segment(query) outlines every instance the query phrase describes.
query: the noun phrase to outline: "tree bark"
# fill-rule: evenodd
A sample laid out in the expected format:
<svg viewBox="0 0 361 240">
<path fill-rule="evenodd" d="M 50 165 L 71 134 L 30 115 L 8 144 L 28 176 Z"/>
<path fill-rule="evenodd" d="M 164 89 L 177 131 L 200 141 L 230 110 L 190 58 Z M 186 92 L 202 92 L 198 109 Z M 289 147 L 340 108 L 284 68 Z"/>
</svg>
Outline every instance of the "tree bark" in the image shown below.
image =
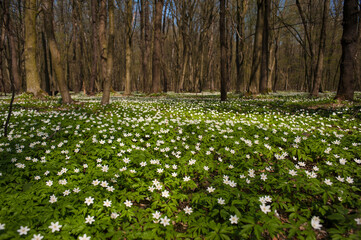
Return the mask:
<svg viewBox="0 0 361 240">
<path fill-rule="evenodd" d="M 36 0 L 26 0 L 25 3 L 25 17 L 24 21 L 25 27 L 25 41 L 24 45 L 25 63 L 26 80 L 27 92 L 34 94 L 35 97 L 41 97 L 47 94 L 41 89 L 40 84 L 40 78 L 37 65 L 36 56 L 37 37 L 36 34 L 36 21 L 37 9 Z"/>
<path fill-rule="evenodd" d="M 354 95 L 355 75 L 355 60 L 357 53 L 358 22 L 359 18 L 359 8 L 357 0 L 344 0 L 343 17 L 343 32 L 341 41 L 342 47 L 342 53 L 340 71 L 340 78 L 337 93 L 335 98 L 341 100 L 353 100 Z"/>
<path fill-rule="evenodd" d="M 63 103 L 68 104 L 73 102 L 66 84 L 63 67 L 62 68 L 61 55 L 55 38 L 53 22 L 54 21 L 53 8 L 53 0 L 45 0 L 43 3 L 43 9 L 45 17 L 44 22 L 45 30 L 50 50 L 55 74 L 57 82 L 61 95 Z"/>
<path fill-rule="evenodd" d="M 226 101 L 227 99 L 227 81 L 228 83 L 227 75 L 226 71 L 227 71 L 226 67 L 227 57 L 227 50 L 225 22 L 226 12 L 225 5 L 225 0 L 220 0 L 220 18 L 219 22 L 220 40 L 221 55 L 220 62 L 221 85 L 220 87 L 221 89 L 221 101 Z"/>
<path fill-rule="evenodd" d="M 98 71 L 98 48 L 99 50 L 98 43 L 97 22 L 97 7 L 98 5 L 97 0 L 91 0 L 91 8 L 92 28 L 92 60 L 91 71 L 91 75 L 87 92 L 87 94 L 92 95 L 94 94 L 95 88 L 95 83 L 97 79 Z"/>
<path fill-rule="evenodd" d="M 149 17 L 149 0 L 141 0 L 141 20 L 143 23 L 143 29 L 142 34 L 143 32 L 142 44 L 143 50 L 141 54 L 142 56 L 142 61 L 143 83 L 143 91 L 146 92 L 150 92 L 150 75 L 149 62 L 150 50 L 151 44 L 150 46 L 151 38 L 150 30 Z"/>
<path fill-rule="evenodd" d="M 155 0 L 155 6 L 154 27 L 154 44 L 153 48 L 152 77 L 152 92 L 155 93 L 159 93 L 161 90 L 160 81 L 161 83 L 161 54 L 162 52 L 161 47 L 162 49 L 161 42 L 161 34 L 162 16 L 162 12 L 163 8 L 164 0 Z"/>
<path fill-rule="evenodd" d="M 109 20 L 108 39 L 108 43 L 107 50 L 108 48 L 107 55 L 107 64 L 106 62 L 107 68 L 106 75 L 103 87 L 103 94 L 101 102 L 104 105 L 109 104 L 110 96 L 111 82 L 112 78 L 113 66 L 114 45 L 114 0 L 108 0 L 108 10 Z"/>
<path fill-rule="evenodd" d="M 132 0 L 127 0 L 126 3 L 126 50 L 125 48 L 126 56 L 126 60 L 125 58 L 126 66 L 126 70 L 125 89 L 124 94 L 126 95 L 130 95 L 131 93 L 131 69 L 132 49 L 132 25 L 133 7 Z"/>
<path fill-rule="evenodd" d="M 236 93 L 240 93 L 241 91 L 241 87 L 244 82 L 245 73 L 244 64 L 245 55 L 244 51 L 245 45 L 245 21 L 244 19 L 247 9 L 248 0 L 237 0 L 237 12 L 236 10 L 237 18 L 237 31 L 238 31 L 236 35 L 236 75 L 237 73 L 236 82 Z"/>
<path fill-rule="evenodd" d="M 254 41 L 253 55 L 252 62 L 252 66 L 250 80 L 248 87 L 247 92 L 251 94 L 255 94 L 259 93 L 259 85 L 261 70 L 261 65 L 262 43 L 262 39 L 263 31 L 264 19 L 263 15 L 264 13 L 264 9 L 263 0 L 257 0 L 257 20 Z"/>
<path fill-rule="evenodd" d="M 263 4 L 264 14 L 264 18 L 263 22 L 264 22 L 263 26 L 262 41 L 261 70 L 261 74 L 259 88 L 259 92 L 262 94 L 267 94 L 268 90 L 267 88 L 268 84 L 268 72 L 269 52 L 269 25 L 270 5 L 270 0 L 262 0 Z"/>
<path fill-rule="evenodd" d="M 107 7 L 106 0 L 100 0 L 99 9 L 99 22 L 98 33 L 99 37 L 100 53 L 100 59 L 101 69 L 100 74 L 101 78 L 100 80 L 100 84 L 102 87 L 104 83 L 106 78 L 107 65 L 107 44 L 106 33 L 107 13 Z"/>
<path fill-rule="evenodd" d="M 318 95 L 322 79 L 323 67 L 324 56 L 326 44 L 326 28 L 329 11 L 330 0 L 324 0 L 322 23 L 320 36 L 319 49 L 317 63 L 315 71 L 314 82 L 313 88 L 311 94 L 311 96 L 316 97 L 318 97 Z"/>
</svg>

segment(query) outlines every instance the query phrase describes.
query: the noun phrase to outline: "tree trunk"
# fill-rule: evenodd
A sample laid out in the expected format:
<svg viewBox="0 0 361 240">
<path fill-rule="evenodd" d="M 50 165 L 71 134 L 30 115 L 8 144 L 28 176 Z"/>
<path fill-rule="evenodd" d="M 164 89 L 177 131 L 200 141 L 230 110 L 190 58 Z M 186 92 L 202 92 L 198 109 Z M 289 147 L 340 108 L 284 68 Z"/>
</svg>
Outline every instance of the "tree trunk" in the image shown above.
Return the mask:
<svg viewBox="0 0 361 240">
<path fill-rule="evenodd" d="M 100 84 L 102 87 L 104 83 L 106 78 L 107 65 L 106 67 L 107 61 L 107 44 L 106 33 L 107 13 L 107 7 L 106 0 L 100 0 L 99 11 L 99 26 L 98 30 L 100 50 L 100 62 L 101 66 L 100 77 L 101 75 Z"/>
<path fill-rule="evenodd" d="M 343 33 L 341 42 L 342 46 L 342 53 L 340 71 L 340 78 L 337 93 L 335 98 L 341 100 L 353 100 L 354 95 L 355 75 L 355 60 L 357 53 L 358 22 L 359 18 L 358 13 L 359 13 L 358 0 L 344 0 L 343 17 Z"/>
<path fill-rule="evenodd" d="M 248 0 L 237 0 L 237 12 L 236 10 L 237 18 L 237 31 L 238 31 L 236 35 L 236 76 L 236 93 L 240 93 L 241 91 L 241 87 L 244 82 L 245 71 L 244 66 L 244 59 L 245 53 L 244 55 L 245 41 L 245 21 L 244 19 L 247 9 Z"/>
<path fill-rule="evenodd" d="M 261 70 L 261 64 L 262 44 L 262 40 L 264 20 L 263 13 L 264 15 L 263 0 L 257 0 L 257 8 L 258 6 L 257 15 L 257 20 L 255 33 L 254 42 L 253 54 L 252 63 L 252 67 L 249 85 L 247 91 L 247 92 L 251 94 L 255 94 L 259 93 L 259 85 Z"/>
<path fill-rule="evenodd" d="M 142 61 L 143 83 L 143 91 L 146 92 L 150 92 L 150 75 L 149 62 L 150 50 L 151 44 L 150 46 L 151 38 L 150 30 L 149 17 L 149 0 L 141 0 L 141 20 L 143 23 L 143 33 L 142 44 L 143 50 L 141 54 L 142 56 Z"/>
<path fill-rule="evenodd" d="M 264 20 L 262 37 L 262 41 L 261 70 L 261 75 L 260 79 L 259 92 L 262 94 L 267 94 L 268 90 L 267 88 L 268 84 L 268 72 L 269 52 L 269 25 L 270 5 L 270 0 L 262 0 L 263 4 L 264 14 Z"/>
<path fill-rule="evenodd" d="M 324 56 L 326 44 L 326 28 L 329 11 L 330 0 L 325 0 L 324 3 L 323 13 L 321 30 L 319 46 L 318 58 L 316 68 L 315 70 L 314 83 L 311 95 L 314 97 L 318 97 L 318 95 L 322 79 L 323 67 Z"/>
<path fill-rule="evenodd" d="M 43 9 L 45 17 L 44 20 L 45 31 L 46 33 L 50 50 L 54 69 L 58 86 L 62 97 L 62 102 L 68 104 L 73 102 L 70 96 L 68 88 L 65 81 L 64 75 L 64 71 L 62 65 L 60 52 L 58 48 L 58 45 L 55 38 L 53 23 L 54 18 L 53 11 L 53 0 L 47 0 L 43 2 Z"/>
<path fill-rule="evenodd" d="M 37 65 L 36 56 L 36 45 L 37 47 L 36 40 L 37 40 L 36 33 L 36 21 L 37 9 L 36 0 L 26 0 L 25 3 L 25 17 L 24 21 L 25 29 L 25 41 L 24 46 L 25 62 L 26 82 L 27 88 L 27 92 L 34 94 L 35 97 L 41 97 L 47 94 L 41 89 L 40 84 L 40 78 Z"/>
<path fill-rule="evenodd" d="M 227 99 L 227 81 L 228 83 L 227 75 L 226 71 L 227 71 L 226 67 L 227 57 L 227 50 L 225 22 L 226 12 L 225 5 L 225 0 L 220 0 L 220 20 L 219 24 L 220 38 L 220 45 L 221 51 L 220 64 L 221 84 L 220 89 L 221 87 L 221 101 L 226 101 Z"/>
<path fill-rule="evenodd" d="M 92 95 L 94 94 L 95 88 L 95 83 L 97 79 L 98 70 L 97 72 L 98 65 L 98 44 L 97 23 L 97 7 L 98 5 L 97 0 L 91 0 L 91 7 L 92 27 L 92 58 L 91 75 L 87 92 L 87 94 Z"/>
<path fill-rule="evenodd" d="M 108 8 L 109 22 L 108 39 L 108 43 L 107 50 L 108 48 L 107 55 L 107 64 L 106 62 L 107 69 L 103 87 L 103 94 L 101 102 L 104 105 L 109 104 L 110 97 L 110 93 L 113 68 L 114 43 L 114 0 L 108 0 Z"/>
<path fill-rule="evenodd" d="M 160 81 L 161 75 L 161 54 L 162 52 L 161 47 L 162 49 L 161 42 L 161 34 L 162 16 L 162 12 L 163 8 L 164 0 L 155 0 L 155 6 L 154 27 L 154 42 L 153 51 L 152 82 L 152 91 L 153 93 L 157 93 L 161 91 Z"/>
<path fill-rule="evenodd" d="M 41 34 L 42 40 L 43 53 L 44 61 L 44 88 L 46 92 L 50 95 L 51 95 L 50 86 L 50 77 L 48 65 L 48 58 L 47 54 L 48 50 L 46 43 L 45 35 L 43 31 Z"/>
<path fill-rule="evenodd" d="M 131 71 L 132 47 L 132 23 L 133 9 L 132 0 L 127 0 L 126 3 L 126 44 L 125 48 L 126 56 L 125 62 L 126 64 L 126 68 L 125 72 L 126 72 L 125 86 L 125 90 L 124 94 L 126 95 L 130 95 L 131 93 Z"/>
</svg>

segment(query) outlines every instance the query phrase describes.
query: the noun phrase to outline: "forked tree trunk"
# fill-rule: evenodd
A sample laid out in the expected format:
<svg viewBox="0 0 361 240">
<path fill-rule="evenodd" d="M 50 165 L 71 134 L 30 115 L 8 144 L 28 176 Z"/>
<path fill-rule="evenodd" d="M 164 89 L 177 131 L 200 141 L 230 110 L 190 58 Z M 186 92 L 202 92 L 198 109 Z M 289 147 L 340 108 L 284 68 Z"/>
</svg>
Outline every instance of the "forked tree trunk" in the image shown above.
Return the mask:
<svg viewBox="0 0 361 240">
<path fill-rule="evenodd" d="M 27 92 L 34 94 L 35 97 L 41 97 L 47 94 L 41 89 L 40 84 L 40 78 L 36 61 L 36 45 L 37 47 L 36 40 L 37 40 L 36 33 L 36 21 L 37 9 L 36 0 L 26 0 L 25 3 L 25 19 L 24 17 L 25 33 L 24 51 L 25 59 L 25 64 L 26 80 Z"/>
<path fill-rule="evenodd" d="M 108 48 L 107 55 L 107 61 L 106 66 L 107 66 L 105 78 L 103 88 L 103 94 L 101 102 L 104 105 L 109 104 L 110 97 L 110 93 L 113 68 L 114 43 L 114 0 L 108 0 L 108 8 L 109 22 L 108 39 L 108 43 L 107 50 Z"/>
<path fill-rule="evenodd" d="M 343 33 L 341 42 L 342 46 L 342 53 L 340 71 L 340 78 L 337 93 L 335 98 L 341 100 L 353 100 L 354 94 L 355 78 L 355 60 L 357 53 L 358 48 L 357 44 L 358 30 L 359 11 L 358 0 L 344 0 L 343 17 Z"/>
<path fill-rule="evenodd" d="M 56 77 L 57 82 L 62 98 L 62 102 L 68 104 L 74 102 L 72 100 L 67 86 L 65 80 L 64 72 L 61 60 L 61 57 L 55 37 L 53 23 L 54 18 L 53 13 L 53 0 L 45 0 L 43 3 L 43 8 L 45 17 L 44 21 L 45 30 L 51 54 L 53 65 L 54 70 Z"/>
<path fill-rule="evenodd" d="M 164 0 L 156 0 L 155 2 L 155 6 L 154 27 L 154 42 L 153 51 L 152 82 L 152 92 L 155 93 L 159 93 L 161 90 L 160 82 L 161 74 L 161 55 L 162 51 L 161 48 L 162 48 L 161 43 L 161 34 L 162 16 L 162 12 L 163 8 Z"/>
<path fill-rule="evenodd" d="M 228 82 L 226 69 L 227 59 L 226 33 L 225 24 L 225 18 L 226 12 L 225 5 L 225 0 L 220 0 L 220 20 L 219 24 L 220 36 L 220 45 L 221 51 L 220 64 L 221 84 L 220 89 L 221 87 L 221 101 L 226 101 L 227 99 L 227 82 Z"/>
</svg>

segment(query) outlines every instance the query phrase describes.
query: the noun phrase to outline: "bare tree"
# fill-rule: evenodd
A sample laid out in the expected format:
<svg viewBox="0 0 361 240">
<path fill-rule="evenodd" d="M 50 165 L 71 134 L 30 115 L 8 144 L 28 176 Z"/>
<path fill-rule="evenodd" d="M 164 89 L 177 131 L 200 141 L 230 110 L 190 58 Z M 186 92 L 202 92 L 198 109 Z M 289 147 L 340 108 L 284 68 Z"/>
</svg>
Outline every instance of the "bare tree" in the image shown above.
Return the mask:
<svg viewBox="0 0 361 240">
<path fill-rule="evenodd" d="M 132 49 L 132 44 L 133 26 L 132 28 L 133 22 L 133 0 L 126 0 L 126 45 L 125 43 L 126 49 L 125 47 L 126 57 L 125 61 L 126 63 L 126 68 L 125 73 L 126 71 L 125 89 L 124 94 L 126 95 L 130 95 L 131 93 L 131 69 Z"/>
</svg>

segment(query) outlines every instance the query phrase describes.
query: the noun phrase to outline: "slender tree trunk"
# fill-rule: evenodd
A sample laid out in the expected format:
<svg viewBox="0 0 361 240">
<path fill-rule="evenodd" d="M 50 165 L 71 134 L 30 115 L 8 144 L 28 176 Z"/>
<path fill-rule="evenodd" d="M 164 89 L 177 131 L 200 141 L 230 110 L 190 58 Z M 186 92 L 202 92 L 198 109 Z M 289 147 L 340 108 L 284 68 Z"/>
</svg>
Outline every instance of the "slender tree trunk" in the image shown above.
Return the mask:
<svg viewBox="0 0 361 240">
<path fill-rule="evenodd" d="M 92 28 L 92 58 L 91 75 L 88 89 L 87 94 L 92 95 L 94 94 L 95 88 L 95 83 L 97 79 L 98 69 L 98 44 L 97 23 L 97 7 L 98 5 L 97 0 L 91 0 L 91 8 Z"/>
<path fill-rule="evenodd" d="M 25 3 L 25 17 L 24 21 L 25 27 L 25 41 L 24 46 L 25 62 L 26 82 L 27 88 L 27 92 L 34 94 L 35 97 L 40 97 L 46 95 L 42 90 L 40 86 L 40 78 L 36 61 L 36 45 L 37 47 L 36 40 L 37 40 L 36 33 L 36 21 L 37 9 L 36 0 L 26 0 Z"/>
<path fill-rule="evenodd" d="M 107 50 L 108 48 L 107 55 L 107 64 L 106 62 L 107 68 L 106 75 L 103 87 L 103 94 L 101 102 L 104 105 L 109 104 L 110 96 L 111 82 L 112 78 L 113 66 L 114 45 L 114 0 L 108 0 L 109 25 L 108 36 L 108 43 Z"/>
<path fill-rule="evenodd" d="M 126 3 L 126 45 L 125 47 L 126 57 L 125 61 L 126 65 L 126 70 L 125 89 L 124 94 L 126 95 L 130 95 L 131 93 L 131 69 L 132 49 L 132 25 L 133 7 L 132 0 L 127 0 Z"/>
<path fill-rule="evenodd" d="M 344 0 L 343 17 L 343 33 L 341 42 L 342 46 L 342 54 L 340 70 L 340 78 L 337 93 L 335 98 L 341 100 L 353 100 L 354 94 L 355 78 L 355 59 L 357 55 L 358 46 L 357 45 L 358 30 L 359 12 L 358 0 Z"/>
<path fill-rule="evenodd" d="M 262 94 L 267 94 L 268 90 L 267 88 L 268 84 L 268 71 L 269 51 L 269 25 L 270 5 L 270 0 L 262 0 L 263 2 L 264 16 L 264 20 L 262 37 L 262 41 L 261 70 L 261 75 L 260 79 L 259 92 Z"/>
<path fill-rule="evenodd" d="M 73 101 L 70 96 L 68 88 L 66 84 L 63 67 L 62 68 L 61 57 L 60 52 L 55 37 L 53 23 L 53 0 L 45 0 L 43 3 L 43 8 L 45 17 L 44 20 L 45 31 L 47 36 L 49 46 L 53 64 L 54 62 L 54 69 L 58 86 L 60 91 L 63 103 L 72 103 Z"/>
<path fill-rule="evenodd" d="M 227 81 L 228 83 L 227 75 L 226 70 L 227 72 L 226 66 L 227 56 L 226 35 L 225 22 L 226 12 L 225 5 L 225 0 L 220 0 L 220 20 L 219 24 L 220 36 L 220 44 L 221 52 L 220 65 L 221 83 L 221 87 L 220 85 L 221 91 L 221 101 L 226 101 L 227 99 Z"/>
<path fill-rule="evenodd" d="M 259 93 L 259 85 L 261 70 L 261 65 L 262 45 L 263 27 L 264 23 L 264 19 L 263 15 L 264 13 L 264 9 L 263 0 L 257 0 L 257 4 L 258 8 L 257 13 L 257 20 L 255 33 L 254 44 L 253 52 L 252 65 L 250 80 L 247 92 L 254 94 Z"/>
<path fill-rule="evenodd" d="M 321 30 L 319 47 L 318 58 L 316 67 L 315 71 L 314 82 L 313 88 L 311 94 L 314 97 L 318 97 L 318 95 L 322 79 L 323 68 L 324 56 L 326 45 L 326 28 L 329 11 L 330 0 L 324 0 L 323 16 Z"/>
<path fill-rule="evenodd" d="M 236 46 L 236 75 L 237 73 L 236 82 L 236 93 L 240 93 L 241 91 L 241 87 L 245 80 L 244 78 L 245 76 L 244 62 L 245 58 L 244 59 L 245 53 L 244 55 L 245 47 L 245 21 L 244 19 L 247 9 L 248 0 L 237 0 L 237 12 L 236 10 L 237 18 L 237 25 Z"/>
<path fill-rule="evenodd" d="M 99 26 L 98 30 L 100 50 L 100 61 L 101 67 L 100 75 L 101 77 L 100 84 L 102 87 L 105 81 L 106 77 L 107 65 L 106 67 L 107 61 L 107 44 L 106 33 L 107 13 L 107 7 L 106 0 L 100 0 L 99 11 Z"/>
<path fill-rule="evenodd" d="M 143 17 L 144 25 L 144 37 L 143 42 L 144 46 L 144 50 L 142 53 L 143 57 L 142 58 L 143 80 L 143 91 L 146 92 L 150 92 L 150 88 L 151 84 L 150 77 L 149 61 L 151 44 L 150 45 L 151 39 L 150 29 L 149 16 L 149 0 L 142 0 L 142 11 L 144 15 Z"/>
<path fill-rule="evenodd" d="M 161 42 L 161 34 L 162 16 L 162 12 L 163 8 L 164 0 L 155 0 L 155 6 L 154 27 L 154 42 L 153 51 L 152 82 L 152 91 L 153 93 L 157 93 L 161 91 L 160 81 L 161 75 L 161 54 L 162 52 L 161 47 L 162 49 Z"/>
</svg>

